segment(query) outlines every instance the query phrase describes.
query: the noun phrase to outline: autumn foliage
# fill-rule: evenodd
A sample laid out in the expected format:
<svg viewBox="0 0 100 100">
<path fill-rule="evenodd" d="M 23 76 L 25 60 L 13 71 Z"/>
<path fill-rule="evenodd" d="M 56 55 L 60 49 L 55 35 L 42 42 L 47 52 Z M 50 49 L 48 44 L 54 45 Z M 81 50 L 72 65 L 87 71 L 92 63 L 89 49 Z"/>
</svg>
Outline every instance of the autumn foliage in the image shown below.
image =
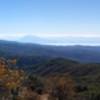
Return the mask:
<svg viewBox="0 0 100 100">
<path fill-rule="evenodd" d="M 0 100 L 73 100 L 71 99 L 76 100 L 74 99 L 73 99 L 75 95 L 74 88 L 74 83 L 72 79 L 68 74 L 62 75 L 52 75 L 44 78 L 32 75 L 28 75 L 22 70 L 17 69 L 13 69 L 9 68 L 9 65 L 16 65 L 16 60 L 6 60 L 3 58 L 1 58 L 0 61 L 0 94 L 3 94 L 1 95 L 0 96 Z"/>
</svg>

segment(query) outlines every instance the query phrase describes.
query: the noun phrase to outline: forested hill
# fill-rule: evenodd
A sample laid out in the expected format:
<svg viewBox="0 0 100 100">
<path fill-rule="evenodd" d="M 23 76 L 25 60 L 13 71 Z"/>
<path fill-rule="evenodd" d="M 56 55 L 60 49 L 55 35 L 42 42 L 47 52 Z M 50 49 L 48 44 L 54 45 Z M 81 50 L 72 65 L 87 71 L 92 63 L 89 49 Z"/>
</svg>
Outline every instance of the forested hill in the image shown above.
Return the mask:
<svg viewBox="0 0 100 100">
<path fill-rule="evenodd" d="M 33 58 L 37 59 L 36 58 L 41 60 L 42 59 L 52 58 L 57 57 L 61 57 L 74 60 L 81 62 L 90 63 L 99 63 L 100 61 L 100 46 L 52 46 L 44 45 L 24 43 L 12 42 L 14 41 L 10 42 L 12 41 L 2 41 L 1 39 L 0 44 L 0 56 L 3 57 L 21 57 L 25 58 L 25 59 L 29 57 Z"/>
<path fill-rule="evenodd" d="M 35 65 L 29 68 L 28 66 L 27 71 L 30 72 L 31 72 L 37 75 L 43 75 L 43 76 L 55 74 L 59 74 L 70 73 L 71 75 L 78 76 L 78 77 L 81 76 L 96 76 L 100 75 L 100 66 L 99 62 L 98 64 L 94 63 L 96 64 L 82 64 L 76 61 L 71 60 L 67 59 L 59 58 L 54 58 L 56 59 L 52 59 L 47 61 L 40 64 Z"/>
</svg>

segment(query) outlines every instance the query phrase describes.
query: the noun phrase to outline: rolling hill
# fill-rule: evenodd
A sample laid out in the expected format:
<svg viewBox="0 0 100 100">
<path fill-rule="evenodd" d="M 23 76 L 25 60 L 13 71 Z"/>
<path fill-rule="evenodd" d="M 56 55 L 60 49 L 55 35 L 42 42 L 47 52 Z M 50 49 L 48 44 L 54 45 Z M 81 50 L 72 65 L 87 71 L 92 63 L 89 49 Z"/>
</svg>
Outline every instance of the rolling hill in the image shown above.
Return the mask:
<svg viewBox="0 0 100 100">
<path fill-rule="evenodd" d="M 75 77 L 84 76 L 93 76 L 100 75 L 100 63 L 96 64 L 98 63 L 90 64 L 83 64 L 76 61 L 71 60 L 62 58 L 57 58 L 49 60 L 48 60 L 40 64 L 34 65 L 31 67 L 26 69 L 28 70 L 26 71 L 30 70 L 28 71 L 33 73 L 31 74 L 43 75 L 43 76 L 55 74 L 61 74 L 68 73 L 73 76 Z"/>
<path fill-rule="evenodd" d="M 37 60 L 39 58 L 47 59 L 48 57 L 48 59 L 55 58 L 59 57 L 64 58 L 75 60 L 83 63 L 100 63 L 100 46 L 55 46 L 43 45 L 28 43 L 22 43 L 11 41 L 2 41 L 1 39 L 0 44 L 0 56 L 7 57 L 11 57 L 20 58 L 18 57 L 30 58 L 28 57 L 35 58 L 36 56 Z"/>
</svg>

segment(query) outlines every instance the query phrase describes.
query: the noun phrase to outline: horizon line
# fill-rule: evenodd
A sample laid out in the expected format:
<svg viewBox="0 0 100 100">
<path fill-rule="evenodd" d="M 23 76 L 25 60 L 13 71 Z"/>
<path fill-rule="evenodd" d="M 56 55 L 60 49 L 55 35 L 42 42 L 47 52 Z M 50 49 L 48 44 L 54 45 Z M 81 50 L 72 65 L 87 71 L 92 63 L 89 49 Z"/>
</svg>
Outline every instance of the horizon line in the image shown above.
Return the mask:
<svg viewBox="0 0 100 100">
<path fill-rule="evenodd" d="M 0 39 L 0 41 L 13 42 L 24 44 L 33 44 L 34 46 L 34 44 L 38 45 L 51 46 L 63 46 L 61 47 L 70 46 L 85 46 L 96 47 L 100 47 L 100 43 L 95 44 L 81 43 L 80 44 L 76 43 L 75 44 L 73 43 L 43 43 L 29 42 L 22 42 L 18 41 L 8 40 Z"/>
</svg>

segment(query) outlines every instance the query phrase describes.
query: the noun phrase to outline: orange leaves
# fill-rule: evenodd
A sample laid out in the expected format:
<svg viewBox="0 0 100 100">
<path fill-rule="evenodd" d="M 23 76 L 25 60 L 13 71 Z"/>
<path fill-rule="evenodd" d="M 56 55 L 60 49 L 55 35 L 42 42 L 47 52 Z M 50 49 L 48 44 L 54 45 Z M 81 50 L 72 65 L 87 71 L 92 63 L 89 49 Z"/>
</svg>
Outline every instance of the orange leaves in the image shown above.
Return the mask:
<svg viewBox="0 0 100 100">
<path fill-rule="evenodd" d="M 49 82 L 49 86 L 48 84 L 49 88 L 53 88 L 52 89 L 53 95 L 55 95 L 59 98 L 65 98 L 69 100 L 68 98 L 73 97 L 75 96 L 74 85 L 74 83 L 72 79 L 69 75 L 54 75 L 50 77 L 46 80 L 50 80 L 47 82 Z M 51 87 L 50 86 L 51 84 Z"/>
<path fill-rule="evenodd" d="M 6 62 L 2 59 L 0 59 L 0 79 L 1 79 L 6 76 L 8 71 L 7 72 Z"/>
<path fill-rule="evenodd" d="M 13 89 L 14 88 L 19 87 L 23 78 L 23 77 L 19 71 L 17 70 L 12 70 L 11 72 L 10 70 L 9 77 L 6 81 L 6 85 L 9 89 Z"/>
<path fill-rule="evenodd" d="M 23 81 L 23 76 L 24 72 L 19 70 L 12 70 L 8 68 L 8 62 L 14 64 L 16 63 L 16 60 L 11 60 L 7 61 L 4 59 L 0 59 L 0 79 L 3 84 L 6 88 L 10 89 L 18 87 L 21 83 L 22 79 Z"/>
</svg>

